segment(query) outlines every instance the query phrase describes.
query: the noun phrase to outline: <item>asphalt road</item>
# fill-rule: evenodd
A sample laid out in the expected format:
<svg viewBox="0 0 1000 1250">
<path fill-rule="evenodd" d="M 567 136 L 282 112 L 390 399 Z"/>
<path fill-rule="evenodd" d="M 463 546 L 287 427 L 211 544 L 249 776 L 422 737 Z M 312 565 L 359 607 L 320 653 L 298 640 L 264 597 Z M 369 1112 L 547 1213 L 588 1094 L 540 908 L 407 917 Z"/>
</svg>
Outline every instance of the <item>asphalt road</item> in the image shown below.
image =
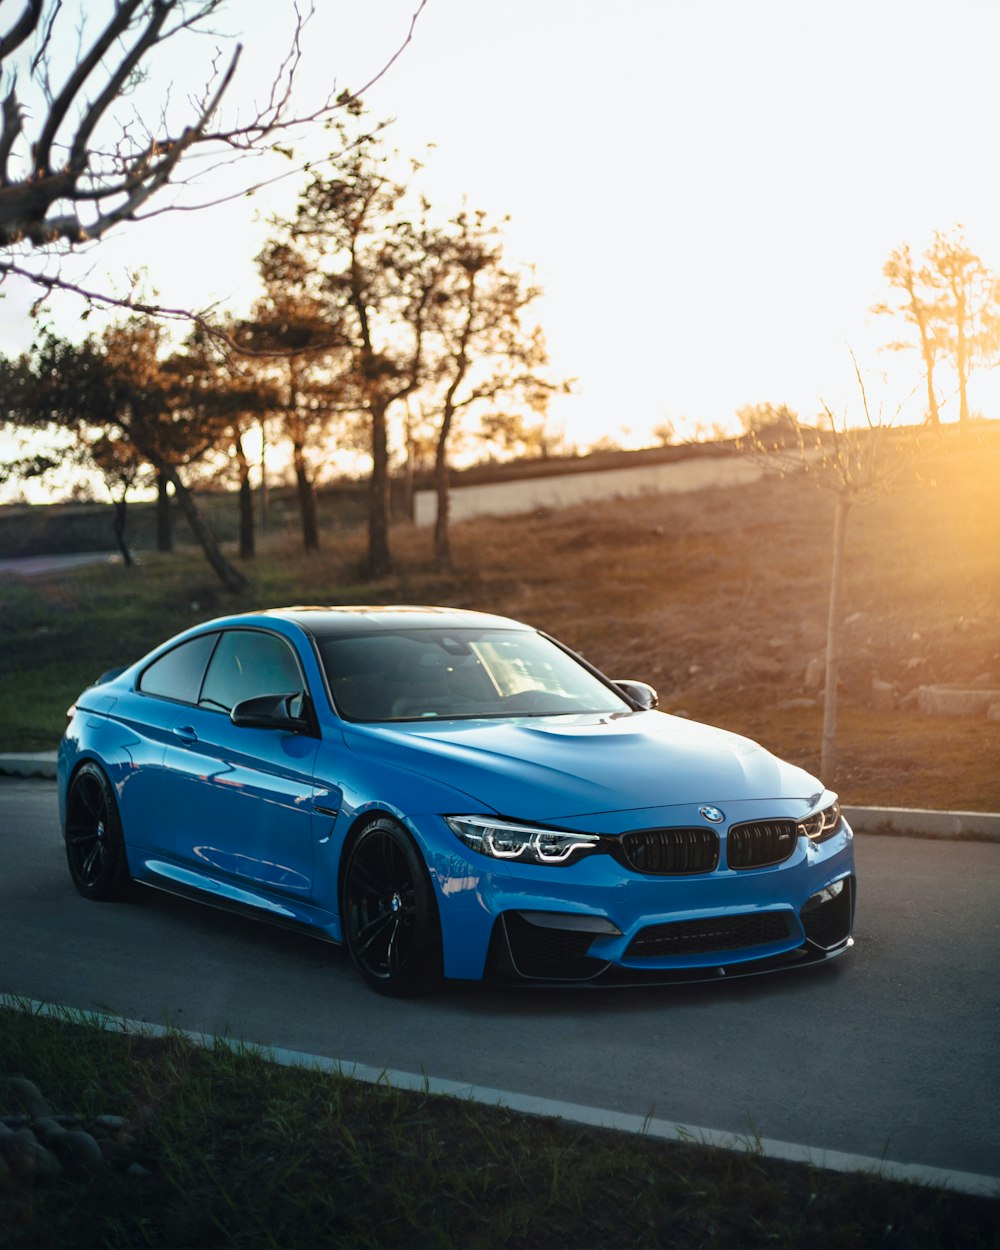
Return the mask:
<svg viewBox="0 0 1000 1250">
<path fill-rule="evenodd" d="M 364 987 L 338 948 L 148 890 L 135 903 L 92 905 L 75 894 L 65 869 L 52 782 L 0 779 L 0 991 L 192 1029 L 356 1062 L 727 1131 L 746 1132 L 807 1146 L 1000 1177 L 1000 988 L 1000 845 L 859 836 L 859 909 L 855 951 L 828 967 L 745 982 L 669 989 L 547 992 L 460 986 L 418 1003 L 385 1001 Z"/>
</svg>

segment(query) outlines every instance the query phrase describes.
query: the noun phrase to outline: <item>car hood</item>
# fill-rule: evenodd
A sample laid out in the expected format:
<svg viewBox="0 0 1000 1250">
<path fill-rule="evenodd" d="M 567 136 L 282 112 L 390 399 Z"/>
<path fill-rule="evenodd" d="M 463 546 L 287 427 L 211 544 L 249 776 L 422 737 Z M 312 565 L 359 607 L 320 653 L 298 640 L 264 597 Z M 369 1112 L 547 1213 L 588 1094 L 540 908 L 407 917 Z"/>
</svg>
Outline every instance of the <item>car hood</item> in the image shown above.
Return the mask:
<svg viewBox="0 0 1000 1250">
<path fill-rule="evenodd" d="M 480 720 L 351 726 L 345 734 L 349 747 L 370 758 L 428 776 L 474 798 L 492 810 L 510 817 L 545 820 L 632 809 L 745 800 L 808 797 L 823 789 L 816 778 L 779 759 L 749 739 L 693 721 L 652 711 L 614 717 L 599 715 L 541 717 L 507 721 Z"/>
</svg>

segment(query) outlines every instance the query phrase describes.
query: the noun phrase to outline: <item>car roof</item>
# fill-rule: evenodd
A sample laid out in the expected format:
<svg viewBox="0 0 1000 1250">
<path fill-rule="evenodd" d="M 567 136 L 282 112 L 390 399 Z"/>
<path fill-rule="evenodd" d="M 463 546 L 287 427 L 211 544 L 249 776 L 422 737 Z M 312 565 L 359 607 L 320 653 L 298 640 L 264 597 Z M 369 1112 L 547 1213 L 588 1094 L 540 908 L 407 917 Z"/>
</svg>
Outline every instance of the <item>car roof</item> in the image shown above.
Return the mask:
<svg viewBox="0 0 1000 1250">
<path fill-rule="evenodd" d="M 428 629 L 493 628 L 533 632 L 531 627 L 509 618 L 470 610 L 431 606 L 388 605 L 384 606 L 299 606 L 267 610 L 253 616 L 260 617 L 277 617 L 294 623 L 317 638 L 364 632 Z"/>
</svg>

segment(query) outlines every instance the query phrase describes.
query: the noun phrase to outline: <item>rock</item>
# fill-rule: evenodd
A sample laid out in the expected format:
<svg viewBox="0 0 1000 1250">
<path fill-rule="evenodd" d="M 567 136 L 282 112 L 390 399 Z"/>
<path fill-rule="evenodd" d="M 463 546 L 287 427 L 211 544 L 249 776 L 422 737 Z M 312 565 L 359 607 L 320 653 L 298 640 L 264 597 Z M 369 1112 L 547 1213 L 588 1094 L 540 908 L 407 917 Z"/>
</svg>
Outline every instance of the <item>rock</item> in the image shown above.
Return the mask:
<svg viewBox="0 0 1000 1250">
<path fill-rule="evenodd" d="M 825 662 L 818 658 L 813 658 L 808 662 L 803 680 L 804 687 L 808 690 L 817 691 L 822 687 L 825 677 Z"/>
<path fill-rule="evenodd" d="M 1000 703 L 1000 691 L 951 686 L 922 686 L 917 689 L 919 710 L 925 715 L 936 717 L 967 717 L 988 715 L 989 708 L 996 703 Z"/>
<path fill-rule="evenodd" d="M 0 1106 L 5 1104 L 12 1110 L 17 1109 L 32 1118 L 53 1116 L 52 1109 L 33 1082 L 22 1076 L 0 1077 Z"/>
<path fill-rule="evenodd" d="M 53 1145 L 59 1160 L 69 1173 L 76 1176 L 93 1174 L 104 1169 L 106 1164 L 103 1152 L 94 1137 L 89 1133 L 82 1130 L 67 1130 L 61 1137 L 54 1139 Z"/>
<path fill-rule="evenodd" d="M 874 708 L 881 710 L 893 710 L 896 705 L 896 691 L 893 685 L 876 677 L 872 680 L 871 691 L 871 701 Z"/>
<path fill-rule="evenodd" d="M 132 1162 L 126 1171 L 126 1175 L 135 1179 L 144 1179 L 152 1175 L 151 1171 L 137 1162 Z"/>
<path fill-rule="evenodd" d="M 126 1117 L 115 1115 L 102 1114 L 97 1117 L 94 1122 L 95 1126 L 99 1128 L 111 1131 L 118 1131 L 125 1127 L 127 1123 Z"/>
<path fill-rule="evenodd" d="M 756 654 L 746 656 L 744 662 L 745 668 L 758 677 L 775 678 L 785 673 L 785 666 L 779 661 L 770 657 Z"/>
<path fill-rule="evenodd" d="M 43 1145 L 50 1148 L 53 1139 L 62 1135 L 67 1131 L 66 1127 L 61 1125 L 54 1117 L 38 1117 L 32 1123 L 32 1129 L 36 1136 Z"/>
</svg>

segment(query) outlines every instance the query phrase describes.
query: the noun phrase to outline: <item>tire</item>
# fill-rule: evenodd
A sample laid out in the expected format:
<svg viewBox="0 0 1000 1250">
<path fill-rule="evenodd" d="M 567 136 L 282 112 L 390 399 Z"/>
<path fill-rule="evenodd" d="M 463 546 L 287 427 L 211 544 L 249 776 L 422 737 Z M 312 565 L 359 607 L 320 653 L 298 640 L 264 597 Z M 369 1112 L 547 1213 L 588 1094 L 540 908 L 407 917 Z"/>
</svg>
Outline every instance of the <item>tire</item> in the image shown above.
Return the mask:
<svg viewBox="0 0 1000 1250">
<path fill-rule="evenodd" d="M 65 842 L 68 867 L 74 885 L 82 896 L 94 901 L 107 901 L 124 897 L 128 889 L 129 878 L 121 824 L 114 792 L 104 772 L 95 763 L 87 762 L 82 764 L 72 779 L 67 796 L 65 832 Z"/>
<path fill-rule="evenodd" d="M 442 951 L 440 925 L 435 897 L 425 864 L 411 839 L 397 822 L 382 816 L 366 826 L 349 847 L 343 875 L 342 912 L 344 939 L 354 964 L 366 982 L 379 993 L 393 997 L 416 996 L 437 987 L 442 978 Z"/>
</svg>

